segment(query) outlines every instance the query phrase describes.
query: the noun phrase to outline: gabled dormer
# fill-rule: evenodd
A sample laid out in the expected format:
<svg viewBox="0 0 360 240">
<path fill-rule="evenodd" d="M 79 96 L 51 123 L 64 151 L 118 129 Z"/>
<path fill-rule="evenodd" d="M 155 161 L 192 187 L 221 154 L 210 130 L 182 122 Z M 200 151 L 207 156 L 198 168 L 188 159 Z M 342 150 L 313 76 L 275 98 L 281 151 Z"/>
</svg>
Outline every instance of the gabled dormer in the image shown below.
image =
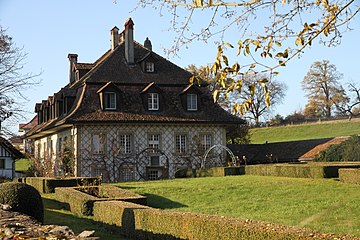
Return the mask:
<svg viewBox="0 0 360 240">
<path fill-rule="evenodd" d="M 161 89 L 154 83 L 156 82 L 153 82 L 149 84 L 142 90 L 141 95 L 144 108 L 149 111 L 161 111 L 163 108 L 164 102 L 163 97 L 163 93 Z"/>
<path fill-rule="evenodd" d="M 150 52 L 144 56 L 139 62 L 141 66 L 142 71 L 145 73 L 156 73 L 157 71 L 156 66 L 156 62 L 158 61 L 156 57 L 152 52 Z"/>
<path fill-rule="evenodd" d="M 196 112 L 201 110 L 201 103 L 200 98 L 201 100 L 201 94 L 202 94 L 200 90 L 196 85 L 192 84 L 191 84 L 186 87 L 183 90 L 180 94 L 180 96 L 183 108 L 187 111 L 192 112 Z"/>
<path fill-rule="evenodd" d="M 97 91 L 100 101 L 100 106 L 103 111 L 116 111 L 120 109 L 120 101 L 121 91 L 116 85 L 111 82 L 108 82 L 102 87 Z"/>
</svg>

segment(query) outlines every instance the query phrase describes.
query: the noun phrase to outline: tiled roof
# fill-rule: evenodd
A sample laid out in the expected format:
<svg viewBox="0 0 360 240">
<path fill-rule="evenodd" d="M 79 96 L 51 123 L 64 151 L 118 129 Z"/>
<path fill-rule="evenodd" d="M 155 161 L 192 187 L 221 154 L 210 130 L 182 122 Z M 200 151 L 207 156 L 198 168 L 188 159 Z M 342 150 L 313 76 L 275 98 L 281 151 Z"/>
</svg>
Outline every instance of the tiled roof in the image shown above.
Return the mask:
<svg viewBox="0 0 360 240">
<path fill-rule="evenodd" d="M 164 123 L 196 123 L 219 124 L 236 124 L 243 123 L 243 120 L 230 114 L 224 110 L 218 105 L 213 103 L 213 99 L 206 85 L 196 87 L 200 95 L 199 100 L 200 106 L 199 111 L 191 112 L 185 110 L 181 98 L 181 94 L 192 87 L 189 84 L 190 73 L 134 41 L 134 59 L 135 64 L 128 64 L 125 57 L 125 43 L 121 42 L 114 50 L 109 50 L 92 64 L 84 63 L 76 63 L 74 68 L 87 70 L 86 74 L 73 83 L 67 85 L 54 95 L 53 100 L 63 97 L 69 96 L 76 97 L 72 107 L 67 114 L 51 120 L 45 123 L 38 125 L 28 132 L 27 137 L 42 131 L 57 128 L 64 124 L 100 122 L 126 122 L 147 123 L 151 122 Z M 119 89 L 120 98 L 119 105 L 119 110 L 110 112 L 102 111 L 99 96 L 99 90 L 104 89 L 110 84 Z M 160 111 L 149 111 L 145 108 L 143 99 L 140 93 L 145 89 L 150 89 L 153 85 L 160 90 L 161 96 L 161 106 Z M 150 73 L 144 71 L 144 65 L 142 61 L 153 61 L 154 65 L 155 71 Z M 41 110 L 41 106 L 37 104 L 37 109 Z"/>
<path fill-rule="evenodd" d="M 10 142 L 2 137 L 0 137 L 0 145 L 7 149 L 13 156 L 15 158 L 23 158 L 24 156 L 21 152 L 14 147 Z"/>
</svg>

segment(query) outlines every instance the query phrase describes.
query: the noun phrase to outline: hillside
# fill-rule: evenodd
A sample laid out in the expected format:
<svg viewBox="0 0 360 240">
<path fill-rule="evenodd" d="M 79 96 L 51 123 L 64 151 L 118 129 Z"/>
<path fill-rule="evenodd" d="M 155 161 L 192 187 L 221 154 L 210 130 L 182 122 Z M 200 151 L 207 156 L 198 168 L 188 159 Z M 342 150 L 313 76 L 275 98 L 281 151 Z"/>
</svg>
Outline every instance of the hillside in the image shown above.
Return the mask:
<svg viewBox="0 0 360 240">
<path fill-rule="evenodd" d="M 351 121 L 343 120 L 339 121 L 335 121 L 316 123 L 296 125 L 283 126 L 277 127 L 271 127 L 255 128 L 250 130 L 251 138 L 251 143 L 256 144 L 276 142 L 280 142 L 300 140 L 330 138 L 360 134 L 360 119 L 354 119 Z"/>
</svg>

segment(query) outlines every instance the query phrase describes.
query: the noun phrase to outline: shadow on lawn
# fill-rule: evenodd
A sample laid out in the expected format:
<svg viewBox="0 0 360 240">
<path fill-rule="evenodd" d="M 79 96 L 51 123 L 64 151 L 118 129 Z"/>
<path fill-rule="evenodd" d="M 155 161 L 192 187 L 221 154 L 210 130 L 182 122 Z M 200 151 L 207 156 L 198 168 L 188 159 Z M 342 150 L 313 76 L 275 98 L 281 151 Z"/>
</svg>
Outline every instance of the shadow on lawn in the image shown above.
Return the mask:
<svg viewBox="0 0 360 240">
<path fill-rule="evenodd" d="M 147 199 L 148 206 L 155 208 L 164 209 L 171 209 L 188 207 L 188 206 L 179 202 L 176 202 L 169 199 L 161 196 L 148 193 L 144 193 L 140 195 L 142 195 L 148 198 Z"/>
<path fill-rule="evenodd" d="M 75 215 L 68 211 L 69 209 L 69 205 L 52 199 L 47 198 L 43 198 L 44 208 L 44 224 L 49 225 L 60 225 L 67 226 L 73 230 L 76 235 L 86 230 L 95 230 L 95 236 L 101 239 L 118 240 L 129 240 L 128 238 L 124 237 L 120 234 L 120 229 L 117 227 L 95 221 L 88 217 L 82 217 Z"/>
</svg>

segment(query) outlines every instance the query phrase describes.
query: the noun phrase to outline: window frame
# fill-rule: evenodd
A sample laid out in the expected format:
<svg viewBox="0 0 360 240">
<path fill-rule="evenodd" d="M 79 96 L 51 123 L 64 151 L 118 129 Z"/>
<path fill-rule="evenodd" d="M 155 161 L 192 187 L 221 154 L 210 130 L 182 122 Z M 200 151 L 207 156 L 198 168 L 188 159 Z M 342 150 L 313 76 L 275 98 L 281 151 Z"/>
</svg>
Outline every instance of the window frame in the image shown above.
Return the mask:
<svg viewBox="0 0 360 240">
<path fill-rule="evenodd" d="M 155 64 L 152 62 L 149 61 L 145 62 L 145 72 L 149 73 L 153 73 L 155 70 Z"/>
<path fill-rule="evenodd" d="M 132 134 L 128 133 L 124 133 L 122 132 L 118 134 L 119 136 L 119 146 L 122 150 L 123 149 L 125 150 L 121 152 L 124 154 L 132 154 L 133 150 L 133 138 Z M 124 142 L 122 143 L 123 140 L 122 139 L 124 136 Z"/>
<path fill-rule="evenodd" d="M 194 93 L 187 93 L 186 99 L 187 101 L 187 110 L 190 111 L 197 111 L 198 109 L 198 95 Z"/>
<path fill-rule="evenodd" d="M 95 132 L 91 134 L 91 151 L 92 155 L 105 155 L 106 149 L 106 134 L 101 132 Z M 99 151 L 95 152 L 96 148 L 95 150 L 94 140 L 94 136 L 96 136 L 97 135 L 99 139 L 99 148 L 98 146 Z M 103 142 L 100 141 L 103 136 Z M 100 144 L 102 143 L 102 145 Z"/>
<path fill-rule="evenodd" d="M 206 133 L 204 133 L 200 135 L 200 142 L 201 150 L 205 152 L 212 147 L 213 138 L 212 134 Z M 208 138 L 209 136 L 209 140 Z"/>
<path fill-rule="evenodd" d="M 187 152 L 187 135 L 185 134 L 180 133 L 175 135 L 175 154 L 186 154 Z"/>
<path fill-rule="evenodd" d="M 161 139 L 161 135 L 157 133 L 149 133 L 147 137 L 147 143 L 149 144 L 147 144 L 149 148 L 160 149 Z M 155 135 L 156 136 L 159 138 L 156 140 L 154 140 Z M 150 142 L 157 142 L 157 144 L 156 144 Z M 157 148 L 156 146 L 157 145 Z"/>
<path fill-rule="evenodd" d="M 159 93 L 153 92 L 149 93 L 148 92 L 147 100 L 148 110 L 151 111 L 158 111 L 159 109 L 159 105 L 160 105 L 159 101 L 160 97 L 159 98 Z"/>
<path fill-rule="evenodd" d="M 117 96 L 116 92 L 106 91 L 103 94 L 103 98 L 104 110 L 116 110 L 117 108 Z M 111 99 L 111 97 L 112 96 L 115 98 Z M 112 102 L 114 106 L 110 106 L 112 105 Z M 114 101 L 111 101 L 112 100 Z"/>
</svg>

